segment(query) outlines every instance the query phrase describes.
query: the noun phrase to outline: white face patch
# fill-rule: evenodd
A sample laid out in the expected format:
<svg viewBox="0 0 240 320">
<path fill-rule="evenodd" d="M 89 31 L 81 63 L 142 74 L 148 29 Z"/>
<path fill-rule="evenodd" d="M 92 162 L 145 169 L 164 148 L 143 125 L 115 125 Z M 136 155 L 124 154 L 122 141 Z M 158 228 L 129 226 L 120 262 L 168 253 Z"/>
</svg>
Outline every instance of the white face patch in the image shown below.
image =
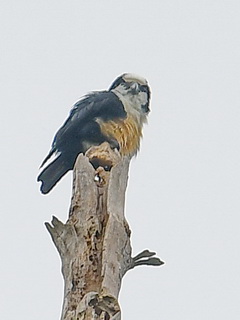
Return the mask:
<svg viewBox="0 0 240 320">
<path fill-rule="evenodd" d="M 130 103 L 132 107 L 140 112 L 142 112 L 141 106 L 144 105 L 146 105 L 148 102 L 148 96 L 146 92 L 140 92 L 137 94 L 131 94 L 131 91 L 130 91 L 123 86 L 125 85 L 119 85 L 116 89 L 112 90 L 116 93 L 119 93 L 130 102 Z M 119 94 L 118 96 L 120 97 Z"/>
<path fill-rule="evenodd" d="M 148 102 L 148 96 L 146 92 L 140 92 L 136 97 L 138 100 L 140 105 L 143 106 L 141 105 L 146 105 Z"/>
<path fill-rule="evenodd" d="M 113 84 L 113 88 L 110 90 L 117 95 L 123 104 L 125 111 L 135 119 L 140 126 L 147 121 L 147 117 L 149 110 L 150 88 L 149 90 L 148 84 L 146 79 L 140 76 L 131 73 L 127 73 L 119 77 L 117 82 Z"/>
<path fill-rule="evenodd" d="M 127 89 L 126 89 L 124 85 L 119 85 L 118 87 L 112 90 L 119 98 L 122 102 L 124 106 L 124 108 L 127 113 L 132 115 L 140 126 L 142 126 L 142 124 L 147 122 L 147 114 L 142 108 L 142 106 L 146 105 L 148 102 L 148 98 L 147 93 L 143 92 L 139 92 L 138 94 L 133 94 Z"/>
</svg>

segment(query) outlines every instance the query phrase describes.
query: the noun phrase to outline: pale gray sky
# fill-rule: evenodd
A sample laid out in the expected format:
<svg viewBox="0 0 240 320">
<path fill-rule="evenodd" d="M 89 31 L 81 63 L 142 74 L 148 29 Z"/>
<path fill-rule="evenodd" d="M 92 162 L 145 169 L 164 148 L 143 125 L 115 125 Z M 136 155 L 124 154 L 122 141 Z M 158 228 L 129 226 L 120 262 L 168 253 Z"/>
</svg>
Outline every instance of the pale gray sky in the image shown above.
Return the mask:
<svg viewBox="0 0 240 320">
<path fill-rule="evenodd" d="M 1 146 L 0 286 L 0 318 L 4 320 L 48 320 L 59 319 L 62 302 L 63 284 L 59 257 L 43 224 L 54 215 L 66 222 L 71 192 L 71 173 L 47 196 L 41 196 L 36 179 L 39 165 L 48 151 L 54 134 L 66 118 L 73 103 L 86 92 L 107 88 L 118 75 L 124 72 L 135 72 L 147 78 L 152 88 L 151 112 L 139 155 L 132 161 L 129 185 L 127 192 L 126 215 L 132 230 L 132 243 L 134 254 L 146 248 L 154 251 L 167 263 L 160 268 L 140 267 L 128 273 L 124 278 L 120 299 L 124 319 L 198 320 L 207 319 L 238 319 L 240 312 L 240 197 L 240 124 L 240 2 L 231 0 L 108 1 L 67 1 L 1 0 L 0 16 L 1 62 L 0 68 Z"/>
</svg>

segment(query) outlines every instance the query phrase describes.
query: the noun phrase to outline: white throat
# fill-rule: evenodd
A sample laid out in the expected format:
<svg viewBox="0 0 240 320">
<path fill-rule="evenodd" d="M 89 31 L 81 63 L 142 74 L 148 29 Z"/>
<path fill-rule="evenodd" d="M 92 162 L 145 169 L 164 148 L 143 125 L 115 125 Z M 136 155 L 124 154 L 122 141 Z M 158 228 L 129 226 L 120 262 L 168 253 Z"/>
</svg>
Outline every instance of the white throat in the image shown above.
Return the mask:
<svg viewBox="0 0 240 320">
<path fill-rule="evenodd" d="M 128 114 L 134 117 L 141 126 L 142 126 L 142 124 L 147 122 L 147 115 L 142 109 L 142 105 L 145 105 L 148 101 L 147 93 L 143 92 L 138 93 L 140 94 L 134 95 L 131 94 L 121 85 L 111 91 L 115 94 L 116 94 L 123 104 L 124 108 L 127 113 Z"/>
</svg>

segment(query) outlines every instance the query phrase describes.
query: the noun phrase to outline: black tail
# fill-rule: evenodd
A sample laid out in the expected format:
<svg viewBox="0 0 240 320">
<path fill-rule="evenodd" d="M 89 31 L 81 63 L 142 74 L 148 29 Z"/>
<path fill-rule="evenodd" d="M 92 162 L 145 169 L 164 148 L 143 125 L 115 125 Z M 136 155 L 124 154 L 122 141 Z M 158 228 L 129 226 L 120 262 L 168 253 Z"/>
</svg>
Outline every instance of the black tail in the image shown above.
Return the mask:
<svg viewBox="0 0 240 320">
<path fill-rule="evenodd" d="M 40 189 L 43 194 L 47 194 L 57 183 L 66 173 L 68 171 L 73 167 L 74 163 L 70 163 L 68 159 L 63 155 L 61 155 L 57 158 L 44 169 L 39 175 L 37 179 L 37 181 L 42 181 L 42 184 Z"/>
</svg>

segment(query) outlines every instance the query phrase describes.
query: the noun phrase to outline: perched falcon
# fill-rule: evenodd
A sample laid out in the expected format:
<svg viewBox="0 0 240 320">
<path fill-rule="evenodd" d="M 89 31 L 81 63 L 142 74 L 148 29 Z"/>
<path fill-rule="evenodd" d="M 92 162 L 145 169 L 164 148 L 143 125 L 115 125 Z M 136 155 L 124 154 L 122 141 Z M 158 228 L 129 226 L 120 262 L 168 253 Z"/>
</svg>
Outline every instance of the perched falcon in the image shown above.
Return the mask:
<svg viewBox="0 0 240 320">
<path fill-rule="evenodd" d="M 108 142 L 112 148 L 118 148 L 121 155 L 127 155 L 131 157 L 136 154 L 139 148 L 143 123 L 145 123 L 149 112 L 150 90 L 147 81 L 143 78 L 134 74 L 126 73 L 117 78 L 108 90 L 89 93 L 74 104 L 69 116 L 63 125 L 57 132 L 54 138 L 50 152 L 44 160 L 41 167 L 45 166 L 39 175 L 37 180 L 42 182 L 41 192 L 46 195 L 56 184 L 62 177 L 66 173 L 73 168 L 77 157 L 81 153 L 85 153 L 90 147 L 98 145 L 104 142 Z M 55 158 L 46 166 L 46 162 L 55 154 Z"/>
</svg>

